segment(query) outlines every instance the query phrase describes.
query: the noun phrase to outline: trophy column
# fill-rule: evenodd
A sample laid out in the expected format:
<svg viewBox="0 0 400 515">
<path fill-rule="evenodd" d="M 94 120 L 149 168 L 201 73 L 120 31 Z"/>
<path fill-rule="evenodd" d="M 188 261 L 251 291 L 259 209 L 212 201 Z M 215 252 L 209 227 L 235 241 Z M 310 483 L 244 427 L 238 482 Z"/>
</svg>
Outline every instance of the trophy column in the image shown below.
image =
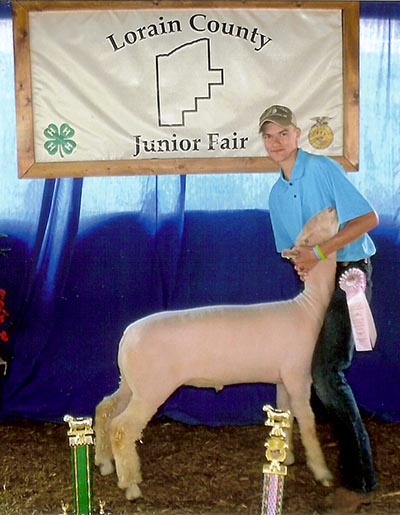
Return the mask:
<svg viewBox="0 0 400 515">
<path fill-rule="evenodd" d="M 282 510 L 284 482 L 284 479 L 287 473 L 287 468 L 284 464 L 288 447 L 286 440 L 286 434 L 284 430 L 290 428 L 290 411 L 285 411 L 277 410 L 268 405 L 263 407 L 263 411 L 267 413 L 267 418 L 265 425 L 271 427 L 270 433 L 265 443 L 266 450 L 265 455 L 269 463 L 263 466 L 264 479 L 263 484 L 263 494 L 261 511 L 261 515 L 280 515 Z"/>
<path fill-rule="evenodd" d="M 71 468 L 73 495 L 74 511 L 74 515 L 92 515 L 93 511 L 93 456 L 94 432 L 92 428 L 92 420 L 90 417 L 82 418 L 84 417 L 75 418 L 69 415 L 65 415 L 64 419 L 69 425 L 68 437 L 71 450 Z"/>
</svg>

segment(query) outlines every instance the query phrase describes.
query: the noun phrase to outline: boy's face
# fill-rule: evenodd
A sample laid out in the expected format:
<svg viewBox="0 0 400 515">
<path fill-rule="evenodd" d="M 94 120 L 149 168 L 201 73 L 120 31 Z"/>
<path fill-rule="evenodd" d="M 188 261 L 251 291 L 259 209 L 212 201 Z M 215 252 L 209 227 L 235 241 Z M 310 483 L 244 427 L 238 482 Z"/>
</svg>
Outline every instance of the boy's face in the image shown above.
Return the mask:
<svg viewBox="0 0 400 515">
<path fill-rule="evenodd" d="M 281 165 L 287 161 L 295 158 L 297 151 L 301 130 L 293 125 L 291 125 L 284 127 L 271 122 L 268 122 L 263 125 L 261 133 L 266 151 L 272 160 L 279 165 Z"/>
</svg>

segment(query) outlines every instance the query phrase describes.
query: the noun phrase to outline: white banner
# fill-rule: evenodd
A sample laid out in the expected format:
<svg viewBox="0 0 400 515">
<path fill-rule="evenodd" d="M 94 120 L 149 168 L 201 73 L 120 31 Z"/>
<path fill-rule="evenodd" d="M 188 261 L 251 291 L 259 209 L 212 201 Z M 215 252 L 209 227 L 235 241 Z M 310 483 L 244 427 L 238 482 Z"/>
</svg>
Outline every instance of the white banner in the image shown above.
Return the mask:
<svg viewBox="0 0 400 515">
<path fill-rule="evenodd" d="M 197 9 L 90 10 L 29 12 L 35 162 L 161 159 L 169 158 L 252 157 L 263 156 L 264 152 L 258 131 L 258 120 L 262 111 L 271 104 L 285 104 L 295 112 L 299 126 L 303 128 L 301 145 L 304 149 L 333 156 L 343 155 L 343 90 L 341 10 L 307 9 Z"/>
</svg>

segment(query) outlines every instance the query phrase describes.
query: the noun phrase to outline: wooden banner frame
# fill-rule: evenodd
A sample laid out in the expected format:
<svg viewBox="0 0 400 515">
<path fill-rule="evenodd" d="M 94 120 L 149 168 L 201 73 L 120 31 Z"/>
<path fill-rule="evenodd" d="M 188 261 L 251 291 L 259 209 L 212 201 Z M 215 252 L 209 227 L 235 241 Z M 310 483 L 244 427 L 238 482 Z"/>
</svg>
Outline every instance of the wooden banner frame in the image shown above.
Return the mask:
<svg viewBox="0 0 400 515">
<path fill-rule="evenodd" d="M 62 0 L 52 1 L 14 0 L 12 4 L 14 29 L 16 107 L 18 163 L 18 174 L 20 178 L 46 178 L 127 175 L 235 173 L 263 172 L 276 171 L 276 165 L 267 157 L 192 158 L 97 161 L 74 161 L 41 163 L 35 161 L 32 100 L 32 83 L 30 63 L 29 26 L 29 11 L 43 11 L 93 9 L 110 10 L 110 2 L 101 0 L 83 1 L 79 0 L 67 1 Z M 342 15 L 343 62 L 343 155 L 335 158 L 348 171 L 358 171 L 359 141 L 359 1 L 293 1 L 215 0 L 206 1 L 172 0 L 123 0 L 112 2 L 112 9 L 173 9 L 201 7 L 206 8 L 238 8 L 255 9 L 259 8 L 326 9 L 341 9 Z"/>
</svg>

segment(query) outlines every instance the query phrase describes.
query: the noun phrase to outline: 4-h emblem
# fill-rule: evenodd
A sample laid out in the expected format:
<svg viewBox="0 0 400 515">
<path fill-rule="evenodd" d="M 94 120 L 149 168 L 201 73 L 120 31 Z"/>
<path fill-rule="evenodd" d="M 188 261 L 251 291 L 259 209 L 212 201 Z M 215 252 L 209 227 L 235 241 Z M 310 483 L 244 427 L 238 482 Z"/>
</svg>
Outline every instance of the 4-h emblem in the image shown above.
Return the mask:
<svg viewBox="0 0 400 515">
<path fill-rule="evenodd" d="M 75 130 L 66 123 L 61 124 L 59 130 L 56 125 L 52 123 L 44 130 L 44 134 L 48 140 L 44 144 L 45 149 L 50 155 L 54 155 L 59 151 L 61 157 L 64 158 L 63 150 L 66 155 L 71 154 L 76 147 L 76 142 L 71 139 L 75 134 Z"/>
</svg>

